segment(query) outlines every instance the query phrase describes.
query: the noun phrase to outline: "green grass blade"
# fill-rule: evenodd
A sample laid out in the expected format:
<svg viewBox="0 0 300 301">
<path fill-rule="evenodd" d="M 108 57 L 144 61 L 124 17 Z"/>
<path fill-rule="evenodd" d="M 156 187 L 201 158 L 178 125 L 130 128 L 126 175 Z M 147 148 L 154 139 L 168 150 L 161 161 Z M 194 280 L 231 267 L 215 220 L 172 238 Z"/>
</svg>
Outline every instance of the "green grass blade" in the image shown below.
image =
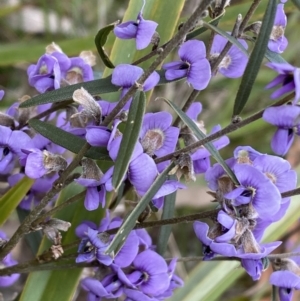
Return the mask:
<svg viewBox="0 0 300 301">
<path fill-rule="evenodd" d="M 140 215 L 146 208 L 148 204 L 152 199 L 156 193 L 163 184 L 167 178 L 169 173 L 174 166 L 172 162 L 155 180 L 149 189 L 129 215 L 123 222 L 111 243 L 106 251 L 106 254 L 110 254 L 114 251 L 116 255 L 121 245 L 122 245 L 132 229 L 133 229 Z"/>
<path fill-rule="evenodd" d="M 29 190 L 34 182 L 34 180 L 29 178 L 25 176 L 25 177 L 20 180 L 17 184 L 9 189 L 0 199 L 0 226 L 2 226 L 6 220 L 10 217 L 11 213 L 15 210 L 18 205 L 26 195 Z"/>
<path fill-rule="evenodd" d="M 258 73 L 266 51 L 270 35 L 273 27 L 276 11 L 277 5 L 277 1 L 269 0 L 268 4 L 262 23 L 261 29 L 256 42 L 253 50 L 251 54 L 239 87 L 234 104 L 233 113 L 234 116 L 240 114 L 242 110 L 246 104 L 248 100 L 256 78 Z"/>
<path fill-rule="evenodd" d="M 113 187 L 117 190 L 122 182 L 127 171 L 130 161 L 132 155 L 137 141 L 138 141 L 139 135 L 143 120 L 144 112 L 145 114 L 146 101 L 145 92 L 137 92 L 134 98 L 130 107 L 125 129 L 116 161 L 114 167 L 114 171 L 112 181 Z"/>
</svg>

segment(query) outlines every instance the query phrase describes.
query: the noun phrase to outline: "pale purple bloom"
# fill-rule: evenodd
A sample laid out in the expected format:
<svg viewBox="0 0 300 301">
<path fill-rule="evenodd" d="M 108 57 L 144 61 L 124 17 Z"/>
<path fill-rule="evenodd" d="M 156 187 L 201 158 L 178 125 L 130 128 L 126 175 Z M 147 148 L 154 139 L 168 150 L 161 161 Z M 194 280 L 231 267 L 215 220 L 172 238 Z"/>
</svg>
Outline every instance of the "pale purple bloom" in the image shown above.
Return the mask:
<svg viewBox="0 0 300 301">
<path fill-rule="evenodd" d="M 284 270 L 280 271 L 276 271 L 271 274 L 270 279 L 270 283 L 275 286 L 279 287 L 279 296 L 281 301 L 291 301 L 293 296 L 293 289 L 300 290 L 300 277 L 294 273 L 288 270 Z"/>
<path fill-rule="evenodd" d="M 7 287 L 12 285 L 17 281 L 20 276 L 20 274 L 12 274 L 8 276 L 0 276 L 0 287 Z M 12 258 L 11 254 L 9 252 L 0 263 L 1 268 L 8 267 L 12 266 L 17 264 L 18 262 Z M 6 235 L 3 231 L 0 230 L 0 239 L 7 240 L 8 240 L 7 236 Z"/>
<path fill-rule="evenodd" d="M 144 293 L 154 296 L 158 295 L 166 291 L 170 284 L 170 280 L 168 274 L 168 267 L 164 259 L 158 254 L 148 249 L 140 253 L 139 253 L 133 262 L 133 265 L 135 269 L 132 273 L 128 275 L 128 278 L 131 282 L 134 285 L 138 288 Z"/>
<path fill-rule="evenodd" d="M 31 145 L 31 139 L 26 133 L 17 130 L 13 131 L 10 128 L 0 125 L 0 174 L 10 173 L 13 167 L 13 159 L 17 158 L 21 159 L 26 156 L 22 153 L 21 149 L 27 147 Z"/>
<path fill-rule="evenodd" d="M 272 51 L 278 53 L 282 53 L 286 48 L 288 44 L 288 40 L 287 39 L 284 35 L 285 28 L 287 24 L 287 19 L 284 10 L 284 4 L 280 3 L 277 6 L 277 8 L 273 27 L 268 44 L 268 48 Z"/>
<path fill-rule="evenodd" d="M 281 202 L 281 195 L 277 187 L 272 183 L 270 179 L 261 172 L 254 167 L 249 165 L 243 164 L 236 164 L 234 167 L 234 172 L 240 184 L 241 185 L 225 195 L 225 198 L 230 199 L 233 205 L 237 206 L 250 203 L 251 202 L 254 208 L 260 217 L 271 221 L 273 216 L 279 211 Z"/>
<path fill-rule="evenodd" d="M 137 17 L 137 21 L 129 21 L 116 26 L 115 25 L 114 32 L 114 33 L 118 38 L 123 39 L 131 39 L 135 38 L 136 40 L 136 46 L 137 50 L 140 50 L 146 48 L 150 43 L 153 35 L 158 25 L 156 22 L 149 20 L 145 20 L 142 15 L 142 12 L 140 12 Z"/>
<path fill-rule="evenodd" d="M 29 66 L 27 72 L 28 76 L 29 84 L 37 90 L 38 92 L 43 93 L 47 91 L 56 89 L 60 88 L 60 85 L 62 77 L 62 71 L 66 71 L 70 65 L 70 61 L 68 57 L 63 53 L 55 52 L 51 54 L 45 54 L 38 60 L 37 65 L 33 64 Z"/>
<path fill-rule="evenodd" d="M 117 85 L 115 86 L 120 86 L 122 89 L 121 97 L 123 97 L 127 92 L 135 83 L 142 75 L 144 72 L 142 68 L 128 64 L 120 64 L 113 70 L 112 77 L 112 84 Z M 143 85 L 143 89 L 145 92 L 150 90 L 158 84 L 160 77 L 159 75 L 155 70 L 147 79 Z"/>
<path fill-rule="evenodd" d="M 208 237 L 209 226 L 205 223 L 197 221 L 194 224 L 194 230 L 199 240 L 203 243 L 205 252 L 205 259 L 209 259 L 214 258 L 215 254 L 219 254 L 224 256 L 241 258 L 242 259 L 260 259 L 265 257 L 281 244 L 280 241 L 263 244 L 259 245 L 259 253 L 246 253 L 241 245 L 237 248 L 232 244 L 224 242 L 217 242 Z"/>
<path fill-rule="evenodd" d="M 181 61 L 177 61 L 164 64 L 162 68 L 166 70 L 165 75 L 166 79 L 169 80 L 180 79 L 178 78 L 186 77 L 189 84 L 191 84 L 194 89 L 198 90 L 202 90 L 206 88 L 210 80 L 211 76 L 211 72 L 210 65 L 206 57 L 206 52 L 205 45 L 202 41 L 194 40 L 189 40 L 180 46 L 178 53 Z"/>
<path fill-rule="evenodd" d="M 268 89 L 275 87 L 279 85 L 283 85 L 269 96 L 273 99 L 280 97 L 287 93 L 295 92 L 295 97 L 293 101 L 293 105 L 297 103 L 300 97 L 300 69 L 291 65 L 287 63 L 268 63 L 265 65 L 276 71 L 279 75 L 272 80 L 265 88 Z"/>
<path fill-rule="evenodd" d="M 232 45 L 230 49 L 222 60 L 217 69 L 220 73 L 226 77 L 231 78 L 237 78 L 242 76 L 246 67 L 248 60 L 247 55 L 243 52 L 236 46 Z M 210 60 L 213 62 L 220 54 L 224 48 L 228 41 L 227 39 L 222 36 L 217 34 L 214 38 L 212 45 L 210 56 Z M 247 44 L 244 40 L 238 39 L 238 40 L 246 50 L 248 48 Z"/>
<path fill-rule="evenodd" d="M 143 122 L 140 134 L 140 142 L 143 146 L 144 152 L 151 156 L 161 157 L 170 153 L 174 152 L 177 143 L 179 132 L 179 128 L 171 126 L 172 120 L 172 115 L 167 112 L 158 112 L 156 113 L 148 113 L 144 115 Z"/>
<path fill-rule="evenodd" d="M 75 181 L 79 184 L 85 187 L 87 187 L 84 205 L 87 210 L 90 211 L 96 210 L 99 206 L 100 203 L 103 209 L 104 208 L 106 199 L 106 192 L 105 185 L 99 180 L 80 177 L 80 178 L 76 179 Z"/>
<path fill-rule="evenodd" d="M 294 138 L 294 134 L 300 135 L 299 129 L 300 123 L 299 119 L 300 113 L 300 107 L 291 105 L 285 105 L 277 107 L 270 107 L 266 109 L 263 114 L 263 119 L 267 122 L 278 127 L 272 139 L 271 144 L 272 150 L 277 154 L 282 156 L 286 154 L 291 146 L 293 142 Z"/>
<path fill-rule="evenodd" d="M 4 90 L 0 90 L 0 102 L 4 96 L 5 92 Z"/>
</svg>

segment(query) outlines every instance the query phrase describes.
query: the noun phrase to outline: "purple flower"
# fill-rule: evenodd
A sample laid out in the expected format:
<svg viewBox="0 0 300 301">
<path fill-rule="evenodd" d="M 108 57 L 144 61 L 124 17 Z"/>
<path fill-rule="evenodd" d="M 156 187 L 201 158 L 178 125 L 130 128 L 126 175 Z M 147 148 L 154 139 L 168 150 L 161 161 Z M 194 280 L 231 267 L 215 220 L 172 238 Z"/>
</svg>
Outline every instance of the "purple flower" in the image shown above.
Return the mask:
<svg viewBox="0 0 300 301">
<path fill-rule="evenodd" d="M 16 157 L 21 159 L 25 156 L 22 152 L 21 149 L 29 146 L 30 148 L 31 139 L 26 133 L 17 130 L 13 131 L 10 128 L 0 125 L 0 174 L 4 174 L 8 173 L 12 170 L 13 166 L 13 161 Z"/>
<path fill-rule="evenodd" d="M 266 86 L 266 89 L 269 89 L 279 85 L 282 84 L 282 87 L 272 93 L 270 97 L 273 99 L 280 97 L 285 94 L 288 93 L 295 91 L 295 97 L 293 101 L 293 105 L 297 103 L 300 97 L 300 69 L 293 66 L 287 63 L 282 64 L 278 63 L 268 63 L 265 65 L 279 73 L 279 75 Z"/>
<path fill-rule="evenodd" d="M 17 281 L 20 276 L 20 274 L 12 274 L 8 276 L 0 276 L 0 287 L 7 287 L 12 285 Z M 1 268 L 5 267 L 9 267 L 17 264 L 18 262 L 13 259 L 10 253 L 9 252 L 0 263 Z M 7 240 L 7 238 L 6 234 L 2 231 L 0 229 L 0 240 Z"/>
<path fill-rule="evenodd" d="M 170 281 L 168 273 L 168 267 L 164 259 L 159 255 L 153 251 L 148 249 L 138 254 L 133 263 L 135 271 L 128 275 L 128 279 L 130 280 L 132 284 L 139 288 L 143 293 L 154 296 L 158 295 L 166 291 L 170 285 Z"/>
<path fill-rule="evenodd" d="M 137 21 L 129 21 L 116 26 L 114 29 L 114 33 L 118 38 L 123 39 L 131 39 L 135 38 L 136 40 L 136 48 L 139 50 L 146 48 L 150 43 L 153 35 L 158 25 L 156 22 L 149 20 L 145 20 L 142 16 L 142 12 L 140 12 L 137 17 Z"/>
<path fill-rule="evenodd" d="M 259 280 L 261 276 L 262 271 L 264 270 L 263 263 L 261 259 L 241 259 L 241 265 L 252 278 L 255 281 Z"/>
<path fill-rule="evenodd" d="M 240 50 L 236 45 L 232 45 L 230 49 L 222 60 L 218 67 L 219 72 L 226 77 L 231 78 L 237 78 L 242 76 L 248 61 L 247 55 Z M 210 61 L 212 62 L 217 59 L 220 54 L 223 50 L 228 41 L 227 39 L 222 36 L 217 34 L 214 38 L 212 45 L 210 56 Z M 248 48 L 247 44 L 244 40 L 238 39 L 238 40 L 246 50 Z"/>
<path fill-rule="evenodd" d="M 43 93 L 47 91 L 56 89 L 60 88 L 60 84 L 62 76 L 62 71 L 67 70 L 70 65 L 69 58 L 64 54 L 59 52 L 55 52 L 51 54 L 44 54 L 38 61 L 36 65 L 29 65 L 27 72 L 28 76 L 29 84 L 37 90 L 38 92 Z"/>
<path fill-rule="evenodd" d="M 4 90 L 0 90 L 0 102 L 4 96 L 5 92 Z"/>
<path fill-rule="evenodd" d="M 190 40 L 181 45 L 178 52 L 181 61 L 171 62 L 163 65 L 162 68 L 166 70 L 165 76 L 167 80 L 172 80 L 184 77 L 187 77 L 187 82 L 192 85 L 193 88 L 197 90 L 202 90 L 206 88 L 210 80 L 211 76 L 211 72 L 210 65 L 206 57 L 206 52 L 205 45 L 202 41 L 194 40 Z"/>
<path fill-rule="evenodd" d="M 232 204 L 235 206 L 239 206 L 243 204 L 247 204 L 251 202 L 254 208 L 260 217 L 271 221 L 273 216 L 279 211 L 281 202 L 281 196 L 279 191 L 277 187 L 272 183 L 270 179 L 261 172 L 254 167 L 249 165 L 243 164 L 236 164 L 234 167 L 234 172 L 240 184 L 241 185 L 225 195 L 225 198 L 232 200 Z"/>
<path fill-rule="evenodd" d="M 140 134 L 140 142 L 142 145 L 144 152 L 151 156 L 161 157 L 165 155 L 174 151 L 177 143 L 179 132 L 179 128 L 171 126 L 172 120 L 172 115 L 167 112 L 159 112 L 157 113 L 148 113 L 144 115 L 143 123 Z"/>
<path fill-rule="evenodd" d="M 276 271 L 271 274 L 270 279 L 270 283 L 275 286 L 279 287 L 279 292 L 280 300 L 283 301 L 291 301 L 293 296 L 293 289 L 300 290 L 300 277 L 294 273 L 288 270 L 284 270 L 282 271 Z"/>
<path fill-rule="evenodd" d="M 109 235 L 104 234 L 92 229 L 88 227 L 86 235 L 88 235 L 81 242 L 78 249 L 79 254 L 76 259 L 77 264 L 78 263 L 83 262 L 90 262 L 96 259 L 101 263 L 107 266 L 109 266 L 113 261 L 113 259 L 108 255 L 104 255 L 105 251 L 109 244 Z"/>
<path fill-rule="evenodd" d="M 135 66 L 127 64 L 120 64 L 113 70 L 112 77 L 112 82 L 114 85 L 122 87 L 122 90 L 121 97 L 123 97 L 131 87 L 140 78 L 144 72 L 142 68 Z M 159 75 L 155 70 L 147 79 L 143 85 L 143 89 L 145 92 L 150 90 L 154 87 L 156 86 L 160 79 Z"/>
<path fill-rule="evenodd" d="M 282 156 L 286 154 L 291 146 L 293 142 L 294 138 L 294 134 L 300 135 L 300 123 L 299 119 L 300 113 L 300 107 L 295 105 L 282 105 L 284 106 L 272 107 L 266 108 L 263 114 L 263 119 L 269 123 L 278 127 L 272 139 L 271 144 L 272 150 L 277 154 Z"/>
<path fill-rule="evenodd" d="M 63 170 L 67 167 L 67 161 L 61 156 L 53 154 L 45 150 L 41 151 L 38 149 L 31 148 L 33 149 L 22 149 L 23 152 L 27 154 L 25 169 L 25 174 L 29 177 L 33 179 L 37 179 L 49 173 L 53 172 L 57 172 Z"/>
<path fill-rule="evenodd" d="M 284 4 L 281 3 L 277 5 L 277 8 L 273 27 L 268 45 L 268 48 L 272 51 L 278 53 L 282 53 L 286 48 L 288 44 L 288 40 L 287 39 L 284 35 L 285 28 L 287 24 L 287 19 L 284 10 Z"/>
</svg>

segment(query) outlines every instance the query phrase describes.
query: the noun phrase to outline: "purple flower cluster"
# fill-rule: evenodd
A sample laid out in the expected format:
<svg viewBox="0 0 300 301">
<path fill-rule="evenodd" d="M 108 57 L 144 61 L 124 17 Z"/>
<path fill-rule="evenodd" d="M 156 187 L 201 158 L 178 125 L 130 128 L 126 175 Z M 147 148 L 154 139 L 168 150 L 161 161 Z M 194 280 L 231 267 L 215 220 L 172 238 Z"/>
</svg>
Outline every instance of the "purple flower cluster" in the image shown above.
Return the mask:
<svg viewBox="0 0 300 301">
<path fill-rule="evenodd" d="M 81 285 L 88 293 L 88 300 L 114 299 L 123 295 L 127 296 L 128 300 L 164 300 L 172 295 L 174 289 L 183 285 L 182 280 L 174 274 L 176 263 L 176 259 L 172 260 L 168 265 L 162 257 L 156 253 L 150 237 L 147 232 L 143 229 L 131 231 L 126 241 L 116 256 L 112 256 L 104 254 L 106 248 L 114 235 L 108 235 L 105 231 L 119 227 L 123 220 L 117 217 L 110 220 L 108 211 L 107 214 L 98 227 L 91 222 L 87 221 L 78 226 L 76 230 L 76 235 L 82 238 L 78 252 L 80 252 L 75 262 L 89 262 L 96 260 L 104 266 L 100 268 L 105 270 L 104 276 L 94 278 L 88 277 L 82 280 Z"/>
<path fill-rule="evenodd" d="M 59 46 L 54 43 L 46 47 L 46 53 L 38 60 L 37 64 L 30 65 L 27 71 L 30 86 L 34 87 L 40 94 L 51 90 L 57 89 L 64 86 L 92 80 L 94 79 L 93 74 L 92 67 L 95 63 L 95 56 L 90 52 L 84 51 L 77 57 L 70 58 L 63 52 Z"/>
<path fill-rule="evenodd" d="M 284 216 L 290 202 L 290 198 L 281 198 L 281 192 L 295 189 L 297 178 L 295 171 L 291 170 L 290 164 L 282 158 L 261 154 L 248 146 L 243 147 L 238 147 L 234 152 L 234 157 L 226 161 L 234 173 L 240 185 L 235 185 L 226 174 L 222 167 L 218 164 L 216 164 L 206 172 L 205 176 L 208 183 L 209 188 L 213 190 L 210 194 L 214 196 L 221 208 L 214 220 L 214 224 L 211 228 L 205 223 L 198 221 L 194 223 L 194 229 L 198 239 L 202 242 L 204 254 L 206 259 L 210 259 L 219 254 L 224 256 L 240 258 L 243 266 L 254 280 L 259 279 L 263 269 L 263 265 L 261 260 L 281 244 L 281 242 L 273 242 L 265 244 L 260 243 L 262 237 L 265 230 L 270 224 L 279 220 Z"/>
</svg>

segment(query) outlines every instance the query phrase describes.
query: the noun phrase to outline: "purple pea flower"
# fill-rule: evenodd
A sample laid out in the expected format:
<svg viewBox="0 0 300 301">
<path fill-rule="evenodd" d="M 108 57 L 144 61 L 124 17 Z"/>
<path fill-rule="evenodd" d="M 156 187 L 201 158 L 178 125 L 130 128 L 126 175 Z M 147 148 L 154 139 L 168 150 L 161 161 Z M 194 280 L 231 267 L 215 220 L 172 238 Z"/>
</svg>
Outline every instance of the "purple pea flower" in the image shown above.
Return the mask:
<svg viewBox="0 0 300 301">
<path fill-rule="evenodd" d="M 189 40 L 180 46 L 178 53 L 181 61 L 177 61 L 168 63 L 163 65 L 162 68 L 166 70 L 165 74 L 166 80 L 172 80 L 180 78 L 185 77 L 187 78 L 187 82 L 192 85 L 193 88 L 197 90 L 202 90 L 206 88 L 210 80 L 211 76 L 211 70 L 210 65 L 206 57 L 206 52 L 205 45 L 202 41 L 194 40 Z"/>
<path fill-rule="evenodd" d="M 273 92 L 270 97 L 273 99 L 280 97 L 287 93 L 295 91 L 295 97 L 293 101 L 293 105 L 297 103 L 300 97 L 300 69 L 291 65 L 287 63 L 268 63 L 265 65 L 276 71 L 279 75 L 269 83 L 265 88 L 268 89 L 275 87 L 282 84 L 282 87 Z"/>
<path fill-rule="evenodd" d="M 78 249 L 79 254 L 76 259 L 76 263 L 85 262 L 90 262 L 96 259 L 101 263 L 107 266 L 109 266 L 113 261 L 112 257 L 104 254 L 106 249 L 109 244 L 109 236 L 92 229 L 88 227 L 86 237 L 82 239 Z"/>
<path fill-rule="evenodd" d="M 21 160 L 25 156 L 20 149 L 30 146 L 31 139 L 26 133 L 17 130 L 13 131 L 10 128 L 0 125 L 0 174 L 10 173 L 13 167 L 13 161 L 16 157 Z"/>
<path fill-rule="evenodd" d="M 287 24 L 287 19 L 284 10 L 284 4 L 282 3 L 278 3 L 273 27 L 268 44 L 268 48 L 272 51 L 278 53 L 282 53 L 286 48 L 288 44 L 288 40 L 287 39 L 284 35 L 285 28 Z"/>
<path fill-rule="evenodd" d="M 140 11 L 138 15 L 136 21 L 130 21 L 117 25 L 114 29 L 114 33 L 118 38 L 123 39 L 136 39 L 136 46 L 137 50 L 140 50 L 146 48 L 150 43 L 153 35 L 158 25 L 156 22 L 149 20 L 145 20 L 142 15 L 142 10 Z"/>
<path fill-rule="evenodd" d="M 171 126 L 172 120 L 172 115 L 167 112 L 159 112 L 157 113 L 148 113 L 144 115 L 143 123 L 140 134 L 140 141 L 142 145 L 144 152 L 151 156 L 161 157 L 165 155 L 174 151 L 177 143 L 179 132 L 179 128 Z"/>
<path fill-rule="evenodd" d="M 222 60 L 218 67 L 219 72 L 226 77 L 231 78 L 237 78 L 242 76 L 246 67 L 248 60 L 247 55 L 240 50 L 236 45 L 232 45 L 230 49 Z M 220 54 L 223 50 L 228 41 L 227 39 L 222 36 L 217 34 L 214 38 L 212 45 L 210 56 L 210 61 L 212 62 L 217 59 Z M 238 40 L 246 50 L 248 48 L 247 44 L 244 40 L 238 39 Z"/>
<path fill-rule="evenodd" d="M 225 195 L 225 198 L 232 200 L 232 204 L 235 206 L 239 206 L 251 202 L 254 208 L 260 217 L 266 220 L 272 220 L 272 217 L 279 211 L 281 202 L 281 195 L 277 187 L 272 183 L 270 179 L 261 172 L 254 167 L 249 165 L 243 164 L 236 164 L 234 167 L 234 171 L 237 178 L 240 184 L 241 185 Z"/>
<path fill-rule="evenodd" d="M 294 134 L 300 135 L 299 129 L 300 121 L 299 123 L 300 110 L 300 106 L 286 105 L 276 107 L 270 107 L 265 110 L 263 114 L 263 119 L 267 122 L 278 127 L 272 139 L 271 143 L 271 147 L 274 152 L 279 155 L 285 155 L 288 151 L 292 144 L 294 139 Z"/>
<path fill-rule="evenodd" d="M 70 61 L 68 57 L 64 53 L 58 52 L 54 52 L 50 54 L 44 54 L 38 61 L 36 65 L 34 64 L 29 66 L 27 72 L 30 86 L 34 87 L 38 92 L 43 93 L 52 90 L 60 88 L 60 85 L 62 77 L 62 72 L 67 70 L 70 65 Z"/>
<path fill-rule="evenodd" d="M 168 267 L 164 259 L 158 254 L 151 250 L 148 249 L 140 253 L 139 253 L 133 262 L 133 264 L 135 271 L 128 275 L 128 279 L 130 280 L 132 284 L 139 288 L 143 293 L 154 296 L 158 295 L 166 291 L 170 285 L 170 281 L 168 273 Z"/>
<path fill-rule="evenodd" d="M 114 85 L 122 87 L 122 90 L 121 97 L 123 97 L 131 87 L 140 77 L 144 72 L 142 68 L 135 66 L 127 64 L 120 64 L 113 70 L 112 77 L 112 82 Z M 155 70 L 147 79 L 144 84 L 143 87 L 143 91 L 148 91 L 155 87 L 159 81 L 160 77 L 158 73 Z M 127 105 L 126 109 L 129 106 Z"/>
<path fill-rule="evenodd" d="M 20 276 L 20 274 L 12 274 L 8 276 L 0 276 L 0 287 L 7 287 L 12 285 L 17 281 Z M 4 267 L 9 267 L 17 264 L 18 262 L 12 258 L 11 254 L 9 252 L 0 263 L 1 268 Z M 6 235 L 4 232 L 0 230 L 0 240 L 7 240 L 7 236 Z"/>
</svg>

